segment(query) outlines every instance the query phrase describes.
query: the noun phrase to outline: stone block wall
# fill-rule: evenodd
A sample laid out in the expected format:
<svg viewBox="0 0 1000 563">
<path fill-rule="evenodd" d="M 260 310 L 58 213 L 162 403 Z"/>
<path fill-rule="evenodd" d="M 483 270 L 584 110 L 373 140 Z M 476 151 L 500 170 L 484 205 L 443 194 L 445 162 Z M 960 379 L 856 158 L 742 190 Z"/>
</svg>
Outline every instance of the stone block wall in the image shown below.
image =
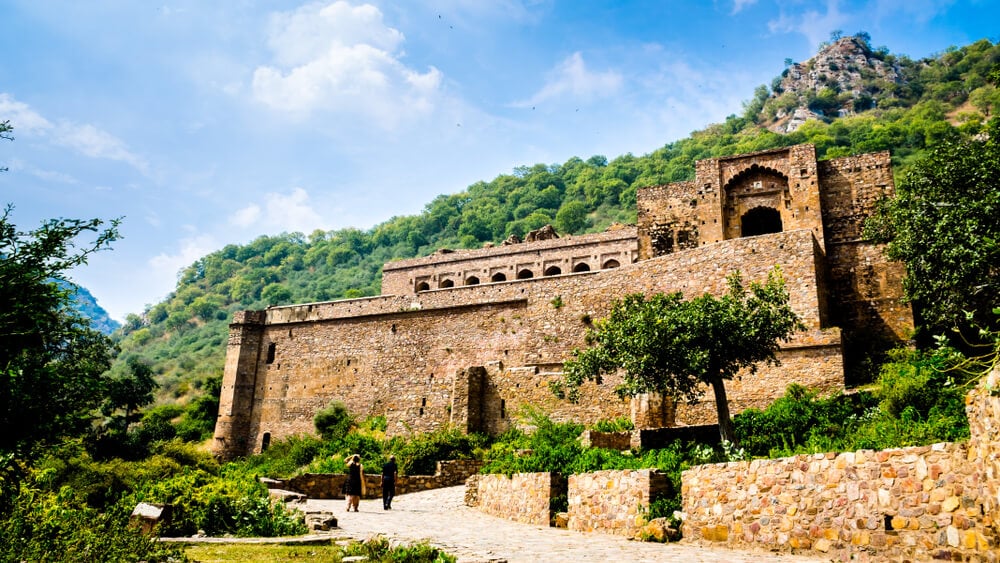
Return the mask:
<svg viewBox="0 0 1000 563">
<path fill-rule="evenodd" d="M 684 538 L 689 542 L 774 551 L 823 553 L 837 559 L 869 561 L 942 559 L 960 561 L 1000 561 L 1000 531 L 997 524 L 1000 478 L 1000 398 L 992 394 L 1000 377 L 996 369 L 966 400 L 972 435 L 968 444 L 948 443 L 890 450 L 804 455 L 780 459 L 699 466 L 683 472 Z"/>
<path fill-rule="evenodd" d="M 817 270 L 817 244 L 809 231 L 795 231 L 723 242 L 602 271 L 438 290 L 407 296 L 390 296 L 272 308 L 262 312 L 253 332 L 234 322 L 231 334 L 256 334 L 254 344 L 245 337 L 228 354 L 222 402 L 230 401 L 226 394 L 241 391 L 240 426 L 226 425 L 221 414 L 215 444 L 243 444 L 243 448 L 216 449 L 231 456 L 259 452 L 264 441 L 313 431 L 312 416 L 334 400 L 343 401 L 356 416 L 386 415 L 389 435 L 431 431 L 451 425 L 494 432 L 506 429 L 522 405 L 533 404 L 557 420 L 573 420 L 585 423 L 630 415 L 630 404 L 614 394 L 615 376 L 606 378 L 603 385 L 586 384 L 579 404 L 557 399 L 547 385 L 560 377 L 559 368 L 583 342 L 588 322 L 605 316 L 614 298 L 633 292 L 681 291 L 690 296 L 726 291 L 725 275 L 738 268 L 747 280 L 763 280 L 774 265 L 781 264 L 790 292 L 792 306 L 810 328 L 781 349 L 781 367 L 764 366 L 754 377 L 732 382 L 728 389 L 733 411 L 769 405 L 793 381 L 824 391 L 840 388 L 843 379 L 839 331 L 820 326 L 820 274 Z M 702 424 L 716 421 L 710 393 L 700 407 L 677 406 L 677 424 Z M 485 381 L 476 381 L 468 369 L 484 365 Z M 456 382 L 456 374 L 463 374 L 466 383 Z"/>
<path fill-rule="evenodd" d="M 401 475 L 397 477 L 396 490 L 397 495 L 459 485 L 463 484 L 471 475 L 476 475 L 484 463 L 478 460 L 449 460 L 438 462 L 435 475 Z M 310 473 L 279 481 L 277 487 L 303 494 L 310 498 L 321 499 L 330 499 L 343 498 L 342 488 L 347 475 L 327 473 L 317 474 Z M 364 498 L 381 498 L 382 475 L 367 473 L 364 475 L 366 487 Z"/>
<path fill-rule="evenodd" d="M 551 473 L 521 473 L 510 476 L 499 474 L 484 475 L 475 480 L 471 480 L 467 486 L 477 486 L 478 509 L 487 514 L 521 523 L 543 526 L 550 526 L 553 517 L 552 498 L 566 494 L 566 479 L 557 474 Z"/>
<path fill-rule="evenodd" d="M 633 537 L 647 520 L 642 511 L 648 510 L 651 502 L 668 494 L 670 484 L 666 475 L 655 470 L 644 469 L 640 470 L 613 470 L 573 475 L 568 477 L 568 529 L 583 532 L 596 532 Z"/>
</svg>

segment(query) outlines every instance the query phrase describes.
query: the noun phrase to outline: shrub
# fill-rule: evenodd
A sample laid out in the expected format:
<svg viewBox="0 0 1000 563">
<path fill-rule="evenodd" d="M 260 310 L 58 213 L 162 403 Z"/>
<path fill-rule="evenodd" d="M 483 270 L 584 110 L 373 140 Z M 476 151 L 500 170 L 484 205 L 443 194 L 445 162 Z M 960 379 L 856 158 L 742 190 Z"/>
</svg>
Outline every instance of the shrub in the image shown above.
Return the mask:
<svg viewBox="0 0 1000 563">
<path fill-rule="evenodd" d="M 347 435 L 350 430 L 355 424 L 354 420 L 344 403 L 340 401 L 334 401 L 326 408 L 316 413 L 313 420 L 316 430 L 324 440 L 330 441 L 340 439 Z"/>
<path fill-rule="evenodd" d="M 58 493 L 30 488 L 23 483 L 9 510 L 0 517 L 0 544 L 3 548 L 0 561 L 121 561 L 172 562 L 187 561 L 181 547 L 161 543 L 128 524 L 131 506 L 121 501 L 102 511 L 80 505 L 76 500 L 76 494 L 67 488 Z"/>
<path fill-rule="evenodd" d="M 196 469 L 188 468 L 169 479 L 149 483 L 129 499 L 133 504 L 140 501 L 169 504 L 173 507 L 173 516 L 168 525 L 160 532 L 164 535 L 186 536 L 202 531 L 211 536 L 232 535 L 243 537 L 261 536 L 266 537 L 303 534 L 307 531 L 300 514 L 289 510 L 282 504 L 272 503 L 266 487 L 253 475 L 240 466 L 231 464 L 222 468 L 218 476 Z"/>
<path fill-rule="evenodd" d="M 600 420 L 593 424 L 592 430 L 599 432 L 625 432 L 634 430 L 635 426 L 630 417 L 624 416 L 610 420 Z"/>
<path fill-rule="evenodd" d="M 362 556 L 367 561 L 384 563 L 395 562 L 418 563 L 454 563 L 456 558 L 435 547 L 422 543 L 392 547 L 387 539 L 382 536 L 377 536 L 364 542 L 354 542 L 348 545 L 344 553 L 349 556 Z"/>
<path fill-rule="evenodd" d="M 487 441 L 486 436 L 475 434 L 463 434 L 456 429 L 451 428 L 437 431 L 431 433 L 414 436 L 407 440 L 395 439 L 389 445 L 389 449 L 394 452 L 400 465 L 401 472 L 410 475 L 431 475 L 435 473 L 437 462 L 442 460 L 459 459 L 470 459 L 476 457 L 477 452 L 483 448 Z"/>
</svg>

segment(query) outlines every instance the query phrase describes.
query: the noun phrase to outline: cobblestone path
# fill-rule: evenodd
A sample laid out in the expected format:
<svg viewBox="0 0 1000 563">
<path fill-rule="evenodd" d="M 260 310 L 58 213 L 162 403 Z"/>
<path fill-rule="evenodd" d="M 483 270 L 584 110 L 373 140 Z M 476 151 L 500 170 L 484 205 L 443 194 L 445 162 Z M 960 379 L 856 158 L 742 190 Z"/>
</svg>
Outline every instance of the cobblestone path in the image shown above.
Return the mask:
<svg viewBox="0 0 1000 563">
<path fill-rule="evenodd" d="M 346 501 L 308 499 L 305 507 L 307 511 L 330 511 L 337 517 L 339 528 L 334 532 L 337 536 L 361 540 L 380 534 L 388 538 L 393 543 L 409 543 L 426 541 L 458 557 L 459 563 L 488 562 L 567 562 L 578 563 L 605 562 L 764 563 L 789 563 L 831 561 L 827 559 L 753 552 L 744 552 L 718 548 L 702 548 L 678 544 L 664 544 L 630 541 L 622 537 L 600 534 L 586 534 L 553 528 L 520 524 L 486 515 L 463 504 L 464 487 L 460 486 L 404 495 L 396 497 L 392 511 L 382 511 L 381 499 L 361 501 L 360 512 L 346 513 Z"/>
</svg>

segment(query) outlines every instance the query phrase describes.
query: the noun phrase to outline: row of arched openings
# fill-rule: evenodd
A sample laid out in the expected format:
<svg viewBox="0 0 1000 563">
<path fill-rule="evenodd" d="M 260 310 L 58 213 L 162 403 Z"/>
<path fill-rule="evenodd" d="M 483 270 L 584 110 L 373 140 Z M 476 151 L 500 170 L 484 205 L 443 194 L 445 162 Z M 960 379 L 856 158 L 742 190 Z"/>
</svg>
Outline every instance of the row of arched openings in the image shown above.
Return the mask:
<svg viewBox="0 0 1000 563">
<path fill-rule="evenodd" d="M 531 279 L 535 277 L 533 271 L 526 268 L 517 272 L 516 277 L 517 280 Z M 573 267 L 572 273 L 579 273 L 591 271 L 590 266 L 584 262 L 580 262 Z M 554 276 L 562 274 L 562 270 L 557 266 L 551 266 L 543 271 L 543 276 Z M 491 276 L 490 283 L 504 282 L 507 281 L 507 275 L 501 272 L 497 272 Z M 620 267 L 620 263 L 617 260 L 609 259 L 602 264 L 602 269 L 611 269 Z M 469 286 L 481 284 L 480 278 L 474 276 L 470 276 L 465 279 L 464 285 Z M 417 292 L 427 291 L 431 289 L 430 285 L 427 281 L 422 281 L 417 284 L 416 289 Z M 455 287 L 455 282 L 451 279 L 445 279 L 440 281 L 439 288 L 450 288 Z"/>
</svg>

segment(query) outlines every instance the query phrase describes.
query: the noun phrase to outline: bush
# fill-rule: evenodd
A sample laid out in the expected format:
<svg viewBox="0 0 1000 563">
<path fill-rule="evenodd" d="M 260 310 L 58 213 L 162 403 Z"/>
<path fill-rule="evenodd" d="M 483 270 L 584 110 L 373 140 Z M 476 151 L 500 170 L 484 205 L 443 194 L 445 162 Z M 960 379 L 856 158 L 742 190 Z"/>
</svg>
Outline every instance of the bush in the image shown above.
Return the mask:
<svg viewBox="0 0 1000 563">
<path fill-rule="evenodd" d="M 395 439 L 389 445 L 389 449 L 394 452 L 399 463 L 401 472 L 408 475 L 433 475 L 436 471 L 437 462 L 442 460 L 461 459 L 472 459 L 483 448 L 487 441 L 485 436 L 474 434 L 464 434 L 453 428 L 415 436 L 407 440 Z"/>
<path fill-rule="evenodd" d="M 67 488 L 57 493 L 35 489 L 23 484 L 14 499 L 10 511 L 0 515 L 0 543 L 3 547 L 0 561 L 45 561 L 49 562 L 72 561 L 123 561 L 170 562 L 188 561 L 180 547 L 161 543 L 127 523 L 132 506 L 120 501 L 103 511 L 80 505 L 76 499 L 77 495 Z"/>
<path fill-rule="evenodd" d="M 364 542 L 354 542 L 348 545 L 344 553 L 349 556 L 362 556 L 367 561 L 386 563 L 395 562 L 418 563 L 454 563 L 456 558 L 426 543 L 421 543 L 410 545 L 400 545 L 392 548 L 389 542 L 384 536 L 377 536 Z"/>
<path fill-rule="evenodd" d="M 234 535 L 239 537 L 299 535 L 307 532 L 300 513 L 288 510 L 284 505 L 272 503 L 267 489 L 255 476 L 239 466 L 231 464 L 222 468 L 218 476 L 196 469 L 188 468 L 169 479 L 149 483 L 129 499 L 132 505 L 140 501 L 167 504 L 173 507 L 173 518 L 161 531 L 162 535 L 187 536 L 201 531 L 211 536 Z"/>
<path fill-rule="evenodd" d="M 331 441 L 340 439 L 347 435 L 351 428 L 355 426 L 354 420 L 344 403 L 340 401 L 334 401 L 326 408 L 316 413 L 313 420 L 316 430 L 324 440 Z"/>
<path fill-rule="evenodd" d="M 592 429 L 598 432 L 628 432 L 634 430 L 635 426 L 630 417 L 624 416 L 610 420 L 600 420 L 593 424 Z"/>
</svg>

